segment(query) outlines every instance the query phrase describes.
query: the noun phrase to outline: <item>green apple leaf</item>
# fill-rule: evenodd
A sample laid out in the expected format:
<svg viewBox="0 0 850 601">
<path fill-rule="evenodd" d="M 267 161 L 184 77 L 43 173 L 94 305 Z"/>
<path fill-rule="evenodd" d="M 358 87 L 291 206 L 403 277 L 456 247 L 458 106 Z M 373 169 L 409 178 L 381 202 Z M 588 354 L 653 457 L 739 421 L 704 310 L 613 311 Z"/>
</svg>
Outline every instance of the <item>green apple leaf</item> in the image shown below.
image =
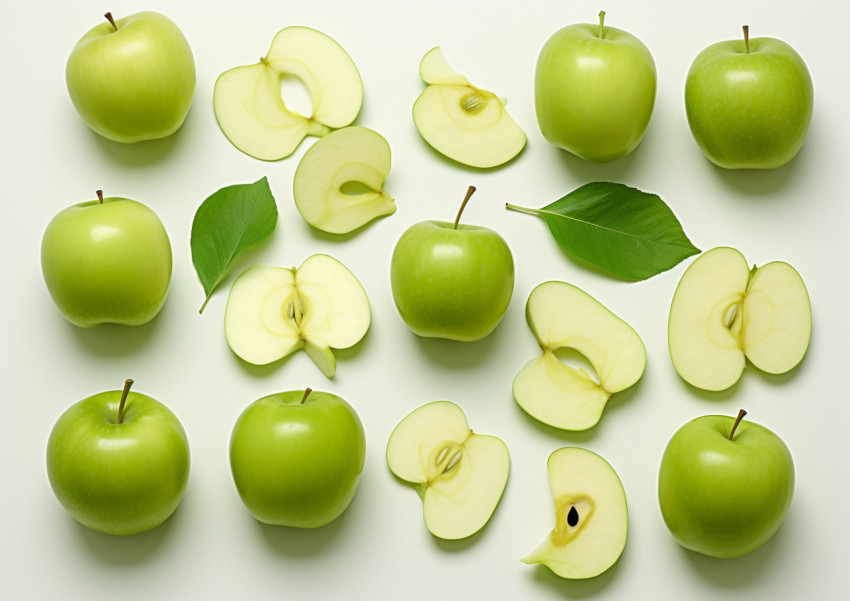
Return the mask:
<svg viewBox="0 0 850 601">
<path fill-rule="evenodd" d="M 559 246 L 569 255 L 614 276 L 629 280 L 644 280 L 672 268 L 686 258 L 701 252 L 688 239 L 675 215 L 660 197 L 622 184 L 607 182 L 591 182 L 579 188 L 541 209 L 533 209 L 507 204 L 508 209 L 537 215 L 546 222 Z"/>
<path fill-rule="evenodd" d="M 274 231 L 278 215 L 277 207 L 266 177 L 252 184 L 238 184 L 225 187 L 212 194 L 199 207 L 194 217 L 191 234 L 191 249 L 193 263 L 203 286 L 206 296 L 200 311 L 202 313 L 215 288 L 227 274 L 232 263 L 241 253 L 264 242 Z"/>
</svg>

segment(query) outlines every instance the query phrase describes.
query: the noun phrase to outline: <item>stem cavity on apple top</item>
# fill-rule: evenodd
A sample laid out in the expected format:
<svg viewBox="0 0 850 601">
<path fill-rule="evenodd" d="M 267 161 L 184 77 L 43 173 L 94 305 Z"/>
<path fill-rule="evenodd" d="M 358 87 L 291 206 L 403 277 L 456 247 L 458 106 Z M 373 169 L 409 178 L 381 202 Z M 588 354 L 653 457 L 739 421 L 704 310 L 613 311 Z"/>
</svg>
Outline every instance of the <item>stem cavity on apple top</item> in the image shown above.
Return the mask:
<svg viewBox="0 0 850 601">
<path fill-rule="evenodd" d="M 729 440 L 731 441 L 739 424 L 747 413 L 743 408 L 739 412 L 737 417 L 732 427 L 731 431 L 729 435 Z"/>
<path fill-rule="evenodd" d="M 745 46 L 745 53 L 748 54 L 750 53 L 749 40 L 749 29 L 748 25 L 743 25 L 743 30 Z"/>
<path fill-rule="evenodd" d="M 307 398 L 312 391 L 313 390 L 309 387 L 305 389 L 303 396 L 300 402 L 300 404 L 304 404 Z"/>
<path fill-rule="evenodd" d="M 117 25 L 111 13 L 112 12 L 106 12 L 104 16 L 110 24 L 111 24 L 115 31 L 119 30 L 118 29 Z"/>
<path fill-rule="evenodd" d="M 599 31 L 598 36 L 601 40 L 604 36 L 604 25 L 605 11 L 601 10 L 600 9 L 599 16 Z"/>
<path fill-rule="evenodd" d="M 457 229 L 462 214 L 469 200 L 472 195 L 476 190 L 475 186 L 470 185 L 460 207 L 453 225 L 453 229 Z"/>
<path fill-rule="evenodd" d="M 96 193 L 99 203 L 99 204 L 103 204 L 104 199 L 102 190 L 97 190 Z"/>
<path fill-rule="evenodd" d="M 119 404 L 116 421 L 115 424 L 122 424 L 123 420 L 125 405 L 131 387 L 134 382 L 135 381 L 131 379 L 126 379 Z"/>
</svg>

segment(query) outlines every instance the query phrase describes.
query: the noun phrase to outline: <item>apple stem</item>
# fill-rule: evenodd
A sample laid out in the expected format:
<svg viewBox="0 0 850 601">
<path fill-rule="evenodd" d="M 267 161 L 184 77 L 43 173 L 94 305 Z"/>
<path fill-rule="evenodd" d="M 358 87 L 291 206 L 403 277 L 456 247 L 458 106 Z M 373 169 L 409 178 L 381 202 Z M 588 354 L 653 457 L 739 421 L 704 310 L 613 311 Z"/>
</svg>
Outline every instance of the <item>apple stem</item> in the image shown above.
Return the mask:
<svg viewBox="0 0 850 601">
<path fill-rule="evenodd" d="M 97 196 L 100 204 L 103 204 L 103 201 L 104 199 L 102 190 L 97 190 L 96 193 Z"/>
<path fill-rule="evenodd" d="M 604 24 L 605 12 L 606 11 L 602 10 L 599 13 L 599 36 L 598 36 L 601 40 L 604 36 L 604 29 L 603 31 Z"/>
<path fill-rule="evenodd" d="M 729 436 L 729 440 L 731 441 L 739 424 L 747 413 L 743 408 L 739 412 L 737 417 L 733 425 Z"/>
<path fill-rule="evenodd" d="M 301 400 L 300 404 L 304 404 L 307 398 L 312 391 L 313 390 L 309 387 L 305 389 L 304 394 Z"/>
<path fill-rule="evenodd" d="M 456 218 L 454 222 L 453 229 L 457 229 L 461 216 L 472 194 L 476 191 L 475 187 L 470 185 L 465 196 L 458 212 Z"/>
<path fill-rule="evenodd" d="M 125 382 L 121 397 L 119 404 L 117 417 L 116 424 L 120 424 L 123 423 L 123 417 L 126 400 L 128 396 L 131 387 L 134 382 L 132 379 L 126 379 Z"/>
<path fill-rule="evenodd" d="M 111 13 L 112 12 L 106 12 L 104 16 L 112 26 L 116 32 L 118 28 L 114 19 Z"/>
<path fill-rule="evenodd" d="M 749 42 L 749 29 L 748 25 L 743 25 L 743 30 L 745 46 L 745 51 L 748 55 L 750 53 Z"/>
</svg>

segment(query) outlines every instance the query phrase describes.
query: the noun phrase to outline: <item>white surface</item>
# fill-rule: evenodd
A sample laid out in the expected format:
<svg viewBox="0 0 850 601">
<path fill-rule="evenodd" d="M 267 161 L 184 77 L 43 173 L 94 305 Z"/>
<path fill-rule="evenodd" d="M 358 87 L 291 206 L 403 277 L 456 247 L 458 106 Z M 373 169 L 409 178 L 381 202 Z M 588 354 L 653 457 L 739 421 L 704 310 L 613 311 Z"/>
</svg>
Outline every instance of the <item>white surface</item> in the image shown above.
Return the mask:
<svg viewBox="0 0 850 601">
<path fill-rule="evenodd" d="M 2 97 L 4 190 L 2 251 L 7 265 L 2 315 L 3 419 L 0 423 L 0 472 L 2 479 L 0 599 L 32 599 L 430 598 L 615 599 L 837 599 L 846 588 L 848 468 L 847 339 L 847 183 L 848 12 L 843 3 L 818 0 L 679 2 L 512 2 L 397 2 L 112 2 L 33 2 L 3 3 L 0 40 L 6 75 Z M 618 282 L 583 269 L 561 254 L 541 220 L 503 210 L 505 201 L 540 206 L 593 179 L 618 181 L 660 194 L 676 212 L 694 243 L 704 249 L 723 244 L 739 248 L 751 263 L 786 260 L 802 272 L 815 311 L 812 345 L 802 365 L 787 376 L 769 377 L 749 369 L 736 387 L 721 394 L 700 394 L 679 380 L 667 355 L 666 322 L 670 299 L 685 264 L 641 284 Z M 212 86 L 219 72 L 262 57 L 277 30 L 294 23 L 312 26 L 333 36 L 352 56 L 365 79 L 365 104 L 357 123 L 380 131 L 392 145 L 394 164 L 387 184 L 399 211 L 346 240 L 314 233 L 298 216 L 291 198 L 292 174 L 310 139 L 288 160 L 267 164 L 242 155 L 221 135 L 212 112 Z M 188 241 L 192 216 L 204 198 L 224 185 L 255 181 L 267 174 L 282 216 L 272 240 L 238 267 L 260 262 L 292 266 L 320 250 L 338 257 L 361 279 L 371 299 L 374 324 L 361 346 L 339 354 L 337 377 L 327 382 L 303 352 L 268 368 L 248 368 L 230 353 L 223 335 L 223 312 L 232 274 L 199 317 L 203 293 L 191 263 Z M 47 482 L 43 456 L 49 431 L 64 408 L 87 395 L 120 386 L 125 377 L 175 410 L 188 432 L 194 461 L 184 504 L 165 526 L 126 540 L 90 532 L 75 523 L 56 502 Z M 735 414 L 740 407 L 785 438 L 797 465 L 797 490 L 785 524 L 767 546 L 738 560 L 716 561 L 685 551 L 669 536 L 660 516 L 655 491 L 658 462 L 667 439 L 686 420 L 707 413 Z M 242 508 L 230 478 L 227 451 L 231 426 L 245 405 L 267 393 L 306 386 L 338 392 L 356 406 L 367 428 L 367 461 L 358 494 L 343 519 L 317 532 L 260 526 Z M 815 114 L 808 140 L 793 164 L 773 172 L 724 172 L 706 162 L 690 136 L 683 109 L 683 82 L 691 59 L 707 44 L 736 36 L 745 22 L 756 36 L 782 37 L 804 56 L 815 82 Z M 171 292 L 162 314 L 148 327 L 77 329 L 64 321 L 47 295 L 40 273 L 39 244 L 44 226 L 62 207 L 91 198 L 96 189 L 146 202 L 160 214 L 172 238 L 175 263 Z M 599 7 L 608 11 L 607 23 L 638 34 L 654 54 L 659 77 L 657 102 L 648 134 L 635 154 L 612 164 L 584 164 L 547 144 L 537 129 L 531 91 L 538 48 L 560 25 L 595 20 Z M 76 40 L 100 19 L 105 7 L 118 16 L 150 8 L 166 13 L 184 30 L 195 53 L 199 75 L 193 108 L 181 132 L 165 141 L 125 147 L 100 139 L 79 120 L 64 90 L 64 63 Z M 612 400 L 596 429 L 573 435 L 541 426 L 515 406 L 510 389 L 512 376 L 537 350 L 524 318 L 525 299 L 535 284 L 559 278 L 583 287 L 637 329 L 648 349 L 648 369 L 638 386 Z M 491 337 L 475 345 L 416 339 L 395 311 L 389 287 L 389 259 L 394 242 L 406 227 L 425 218 L 451 219 L 468 184 L 479 187 L 464 220 L 498 229 L 513 248 L 517 271 L 515 294 L 504 321 Z M 444 544 L 426 533 L 416 492 L 393 479 L 384 462 L 384 445 L 393 426 L 413 408 L 438 398 L 459 402 L 476 431 L 502 436 L 512 452 L 512 472 L 504 497 L 489 526 L 471 540 Z M 590 582 L 568 582 L 518 561 L 548 533 L 553 521 L 545 464 L 551 450 L 577 444 L 602 454 L 616 468 L 626 488 L 631 518 L 627 547 L 617 566 Z M 528 146 L 516 161 L 499 170 L 479 172 L 445 161 L 422 142 L 411 121 L 410 108 L 423 86 L 416 72 L 421 55 L 439 43 L 453 66 L 477 84 L 509 98 L 508 109 L 528 134 Z"/>
</svg>

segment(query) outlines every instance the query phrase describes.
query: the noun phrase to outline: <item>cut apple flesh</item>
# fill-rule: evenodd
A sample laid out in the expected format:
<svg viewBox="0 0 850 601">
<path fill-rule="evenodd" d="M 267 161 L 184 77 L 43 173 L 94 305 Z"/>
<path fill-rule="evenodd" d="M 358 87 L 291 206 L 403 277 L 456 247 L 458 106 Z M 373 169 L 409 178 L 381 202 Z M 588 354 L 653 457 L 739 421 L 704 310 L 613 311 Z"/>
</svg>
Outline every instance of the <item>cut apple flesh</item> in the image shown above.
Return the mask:
<svg viewBox="0 0 850 601">
<path fill-rule="evenodd" d="M 325 232 L 340 234 L 351 232 L 377 217 L 394 213 L 397 208 L 392 198 L 382 190 L 391 166 L 391 154 L 389 145 L 380 134 L 364 127 L 351 126 L 336 131 L 319 140 L 305 153 L 296 170 L 293 183 L 293 194 L 296 207 L 307 223 Z"/>
<path fill-rule="evenodd" d="M 739 380 L 748 358 L 758 368 L 773 374 L 785 373 L 797 365 L 805 355 L 811 334 L 811 310 L 807 290 L 798 273 L 788 263 L 774 262 L 759 268 L 750 269 L 743 255 L 735 249 L 719 247 L 704 253 L 689 266 L 676 289 L 671 305 L 668 327 L 668 343 L 674 367 L 683 379 L 692 385 L 705 390 L 718 391 L 727 389 Z"/>
<path fill-rule="evenodd" d="M 547 463 L 548 474 L 555 507 L 555 526 L 549 535 L 523 562 L 530 564 L 541 563 L 563 578 L 578 579 L 594 577 L 609 569 L 621 555 L 626 543 L 628 530 L 628 512 L 625 494 L 621 481 L 609 463 L 593 452 L 578 447 L 565 447 L 557 450 L 551 454 Z"/>
<path fill-rule="evenodd" d="M 508 450 L 503 441 L 497 437 L 473 433 L 469 427 L 463 411 L 456 404 L 446 401 L 438 401 L 423 405 L 406 416 L 394 429 L 388 441 L 386 457 L 389 468 L 397 477 L 416 485 L 423 502 L 423 516 L 427 529 L 437 537 L 450 540 L 465 538 L 480 530 L 489 520 L 499 501 L 506 485 L 510 467 Z"/>
<path fill-rule="evenodd" d="M 312 255 L 297 269 L 260 265 L 247 269 L 236 281 L 231 290 L 225 312 L 225 334 L 229 345 L 235 354 L 250 364 L 263 365 L 276 361 L 302 348 L 328 378 L 335 373 L 336 364 L 331 348 L 343 349 L 354 345 L 364 336 L 370 324 L 370 310 L 368 298 L 359 281 L 342 263 L 326 255 Z"/>
<path fill-rule="evenodd" d="M 642 340 L 631 327 L 585 292 L 570 284 L 552 281 L 541 284 L 530 293 L 526 308 L 527 320 L 542 350 L 542 355 L 528 362 L 516 375 L 513 382 L 513 394 L 518 404 L 529 414 L 546 424 L 566 430 L 585 430 L 597 424 L 610 396 L 631 386 L 642 376 L 646 363 L 646 353 Z M 584 370 L 562 363 L 554 352 L 562 348 L 572 348 L 588 360 L 599 378 L 598 382 Z"/>
</svg>

